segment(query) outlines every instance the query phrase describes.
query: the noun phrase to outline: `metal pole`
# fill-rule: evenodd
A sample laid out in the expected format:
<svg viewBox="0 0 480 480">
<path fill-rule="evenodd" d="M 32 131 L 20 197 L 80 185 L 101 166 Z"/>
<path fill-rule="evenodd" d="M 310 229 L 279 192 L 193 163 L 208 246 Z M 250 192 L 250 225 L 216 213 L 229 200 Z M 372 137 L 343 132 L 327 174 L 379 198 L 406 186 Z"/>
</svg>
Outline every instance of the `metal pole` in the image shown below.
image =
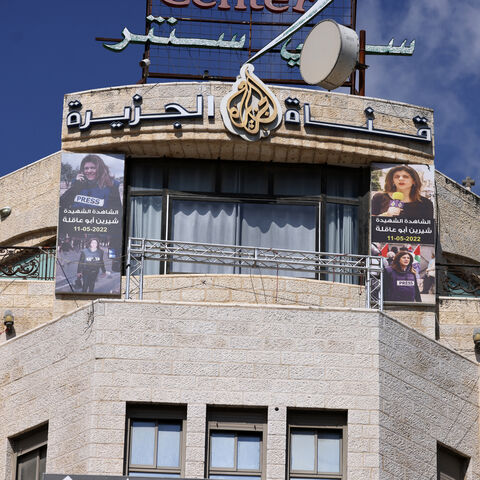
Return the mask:
<svg viewBox="0 0 480 480">
<path fill-rule="evenodd" d="M 136 83 L 141 84 L 147 83 L 149 74 L 149 67 L 150 66 L 146 65 L 142 67 L 142 75 L 141 79 Z M 143 59 L 150 59 L 150 44 L 148 41 L 145 45 Z M 152 0 L 146 0 L 146 17 L 152 14 Z M 149 30 L 151 26 L 151 22 L 146 19 L 145 30 L 145 35 L 148 35 Z"/>
<path fill-rule="evenodd" d="M 367 271 L 365 287 L 366 287 L 366 308 L 369 309 L 371 308 L 371 271 L 370 267 L 371 267 L 370 263 L 370 259 L 368 256 L 366 259 L 366 263 Z"/>
<path fill-rule="evenodd" d="M 359 71 L 359 96 L 365 96 L 365 71 L 366 67 L 365 60 L 366 36 L 366 32 L 365 29 L 360 31 L 360 36 L 359 41 L 360 39 L 359 62 L 360 66 Z"/>
<path fill-rule="evenodd" d="M 351 28 L 354 30 L 356 30 L 356 26 L 357 6 L 357 0 L 351 0 Z"/>
<path fill-rule="evenodd" d="M 131 238 L 129 238 L 128 243 L 127 254 L 127 258 L 126 279 L 126 299 L 130 299 L 130 284 L 131 264 Z"/>
<path fill-rule="evenodd" d="M 144 272 L 145 252 L 145 238 L 143 238 L 142 241 L 141 262 L 140 278 L 139 293 L 139 299 L 143 301 L 143 280 Z"/>
<path fill-rule="evenodd" d="M 380 271 L 380 277 L 379 282 L 380 280 L 379 293 L 379 309 L 382 313 L 383 311 L 383 266 Z"/>
</svg>

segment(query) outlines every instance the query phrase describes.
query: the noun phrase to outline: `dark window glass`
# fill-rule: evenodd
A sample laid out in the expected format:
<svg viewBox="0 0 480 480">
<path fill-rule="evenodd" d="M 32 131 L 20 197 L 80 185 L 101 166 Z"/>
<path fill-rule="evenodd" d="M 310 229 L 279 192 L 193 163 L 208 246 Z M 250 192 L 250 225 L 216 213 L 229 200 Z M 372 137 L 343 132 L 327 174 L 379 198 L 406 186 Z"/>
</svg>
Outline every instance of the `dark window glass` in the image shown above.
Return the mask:
<svg viewBox="0 0 480 480">
<path fill-rule="evenodd" d="M 41 480 L 46 470 L 46 463 L 48 426 L 42 426 L 27 433 L 14 438 L 10 440 L 16 459 L 16 480 Z"/>
<path fill-rule="evenodd" d="M 462 456 L 451 450 L 438 444 L 437 451 L 437 480 L 464 480 L 465 478 L 469 460 L 467 457 Z"/>
<path fill-rule="evenodd" d="M 268 194 L 268 173 L 266 167 L 262 165 L 247 166 L 229 165 L 222 165 L 221 182 L 221 192 L 224 193 L 247 194 Z"/>
<path fill-rule="evenodd" d="M 321 194 L 321 177 L 320 170 L 317 168 L 306 167 L 302 168 L 295 168 L 279 167 L 274 170 L 273 183 L 273 193 L 276 195 L 303 196 L 316 196 Z"/>
<path fill-rule="evenodd" d="M 153 162 L 148 162 L 134 159 L 130 163 L 130 187 L 131 191 L 137 191 L 160 190 L 163 188 L 163 167 L 157 163 Z"/>
<path fill-rule="evenodd" d="M 214 192 L 215 188 L 215 164 L 200 162 L 182 164 L 180 160 L 178 164 L 172 162 L 169 167 L 169 189 L 178 191 L 191 192 Z"/>
<path fill-rule="evenodd" d="M 365 244 L 366 240 L 359 238 L 359 196 L 366 193 L 364 169 L 334 167 L 317 165 L 296 165 L 207 161 L 164 160 L 148 161 L 133 159 L 130 166 L 130 213 L 128 235 L 153 240 L 171 239 L 178 241 L 310 251 L 359 254 L 359 245 Z M 158 274 L 165 271 L 192 273 L 242 273 L 240 268 L 220 264 L 203 264 L 190 259 L 189 263 L 178 262 L 164 266 L 159 260 L 146 260 L 144 274 Z M 295 273 L 282 270 L 278 274 L 315 278 L 315 274 L 309 271 Z M 356 280 L 348 276 L 336 276 L 327 279 L 350 283 Z M 168 188 L 168 195 L 162 195 L 162 187 Z"/>
<path fill-rule="evenodd" d="M 326 194 L 329 196 L 341 197 L 356 198 L 362 193 L 363 173 L 362 169 L 344 168 L 337 168 L 331 167 L 327 169 L 326 178 Z"/>
</svg>

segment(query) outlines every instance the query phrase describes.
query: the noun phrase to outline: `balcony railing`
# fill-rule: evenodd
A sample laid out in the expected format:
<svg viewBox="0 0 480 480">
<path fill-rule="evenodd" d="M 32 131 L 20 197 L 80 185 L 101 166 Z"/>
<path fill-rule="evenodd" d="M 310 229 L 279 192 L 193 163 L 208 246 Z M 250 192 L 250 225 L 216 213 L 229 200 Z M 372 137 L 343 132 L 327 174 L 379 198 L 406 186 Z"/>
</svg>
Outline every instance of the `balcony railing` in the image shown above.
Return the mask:
<svg viewBox="0 0 480 480">
<path fill-rule="evenodd" d="M 16 278 L 43 280 L 54 280 L 55 272 L 55 247 L 24 247 L 0 246 L 0 279 L 18 279 Z"/>
<path fill-rule="evenodd" d="M 304 276 L 344 283 L 353 283 L 366 286 L 366 308 L 383 309 L 382 270 L 381 257 L 288 250 L 243 246 L 222 245 L 135 238 L 129 238 L 127 254 L 127 269 L 126 298 L 143 298 L 143 288 L 146 260 L 164 264 L 163 272 L 172 271 L 172 265 L 189 263 L 230 267 L 232 272 L 249 271 L 255 268 L 268 271 L 274 274 Z M 56 247 L 25 247 L 3 246 L 0 250 L 0 279 L 17 279 L 54 280 L 56 255 Z M 480 298 L 480 265 L 437 264 L 437 293 L 443 296 Z"/>
<path fill-rule="evenodd" d="M 257 268 L 270 271 L 274 274 L 288 275 L 290 273 L 311 278 L 364 285 L 366 289 L 366 308 L 383 310 L 383 267 L 381 258 L 363 255 L 341 254 L 244 246 L 240 246 L 135 238 L 129 238 L 127 253 L 126 288 L 126 298 L 136 298 L 143 299 L 143 290 L 146 261 L 164 263 L 163 271 L 168 272 L 174 264 L 189 263 L 223 266 L 233 273 Z"/>
<path fill-rule="evenodd" d="M 473 297 L 480 298 L 480 265 L 452 264 L 437 264 L 436 268 L 438 277 L 438 290 L 439 295 L 455 297 Z"/>
</svg>

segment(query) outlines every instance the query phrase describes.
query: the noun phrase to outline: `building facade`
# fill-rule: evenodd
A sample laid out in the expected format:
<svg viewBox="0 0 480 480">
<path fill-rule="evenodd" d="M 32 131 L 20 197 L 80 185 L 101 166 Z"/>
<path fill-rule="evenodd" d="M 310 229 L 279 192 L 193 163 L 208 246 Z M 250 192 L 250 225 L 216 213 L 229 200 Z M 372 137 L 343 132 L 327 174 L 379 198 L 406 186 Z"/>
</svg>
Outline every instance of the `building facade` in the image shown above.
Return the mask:
<svg viewBox="0 0 480 480">
<path fill-rule="evenodd" d="M 382 301 L 381 277 L 389 267 L 383 249 L 371 257 L 372 164 L 422 167 L 433 172 L 434 149 L 433 112 L 425 108 L 377 99 L 296 88 L 269 87 L 284 111 L 282 124 L 267 137 L 252 143 L 228 132 L 221 117 L 221 104 L 232 85 L 219 82 L 134 85 L 65 95 L 61 151 L 0 179 L 0 207 L 8 205 L 12 212 L 0 222 L 1 267 L 0 306 L 14 316 L 14 326 L 3 333 L 0 354 L 3 369 L 1 377 L 0 476 L 7 480 L 36 478 L 41 474 L 201 478 L 278 479 L 387 479 L 478 478 L 479 399 L 477 354 L 471 337 L 479 319 L 479 247 L 471 240 L 479 230 L 480 199 L 439 172 L 435 173 L 436 248 L 418 250 L 418 270 L 414 281 L 423 292 L 420 301 Z M 123 237 L 98 242 L 105 252 L 103 279 L 116 272 L 122 275 L 121 294 L 90 295 L 70 283 L 70 292 L 55 292 L 55 280 L 37 272 L 52 259 L 35 260 L 42 254 L 56 256 L 56 275 L 70 268 L 78 276 L 78 255 L 96 235 L 82 231 L 78 246 L 68 236 L 57 242 L 57 225 L 64 220 L 58 195 L 66 176 L 61 171 L 62 153 L 125 155 L 125 174 L 117 176 L 123 222 Z M 130 122 L 117 127 L 127 106 L 132 115 Z M 436 270 L 429 276 L 430 256 L 436 260 Z M 137 252 L 131 238 L 143 240 Z M 428 125 L 430 140 L 422 133 Z"/>
</svg>

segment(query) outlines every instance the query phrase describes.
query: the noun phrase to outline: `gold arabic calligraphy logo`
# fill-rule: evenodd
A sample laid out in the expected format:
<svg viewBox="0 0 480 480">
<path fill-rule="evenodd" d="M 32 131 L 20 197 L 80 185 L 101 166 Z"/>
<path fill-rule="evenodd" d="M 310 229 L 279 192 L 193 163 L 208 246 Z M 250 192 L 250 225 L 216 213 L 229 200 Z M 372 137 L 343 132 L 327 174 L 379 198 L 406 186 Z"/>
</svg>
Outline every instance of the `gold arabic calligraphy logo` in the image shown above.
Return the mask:
<svg viewBox="0 0 480 480">
<path fill-rule="evenodd" d="M 254 67 L 250 64 L 246 64 L 242 66 L 239 77 L 234 85 L 231 93 L 226 95 L 222 100 L 221 105 L 221 112 L 224 123 L 227 129 L 231 132 L 238 135 L 247 140 L 254 141 L 269 135 L 271 131 L 280 125 L 282 118 L 282 111 L 279 101 L 266 85 L 253 73 Z"/>
</svg>

